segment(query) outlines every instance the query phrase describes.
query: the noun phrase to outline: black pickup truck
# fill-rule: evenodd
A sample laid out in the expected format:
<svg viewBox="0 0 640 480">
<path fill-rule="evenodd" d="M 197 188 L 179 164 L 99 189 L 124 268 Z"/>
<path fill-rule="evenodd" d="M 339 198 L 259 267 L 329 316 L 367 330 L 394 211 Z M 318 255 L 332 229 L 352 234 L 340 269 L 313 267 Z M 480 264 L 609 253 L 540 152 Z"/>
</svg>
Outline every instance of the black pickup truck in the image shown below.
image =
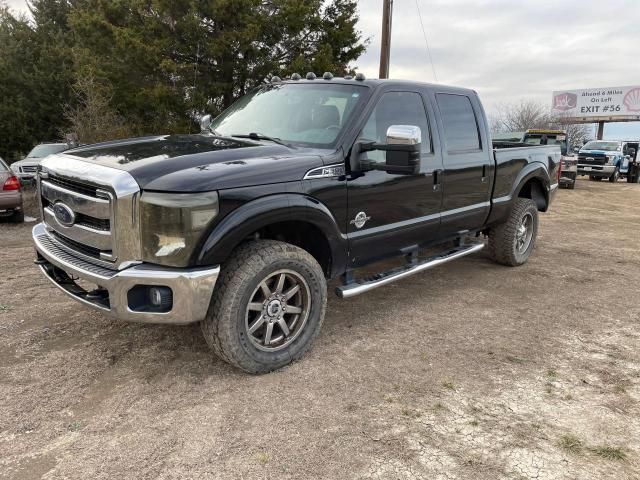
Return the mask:
<svg viewBox="0 0 640 480">
<path fill-rule="evenodd" d="M 239 100 L 211 122 L 205 119 L 201 134 L 146 137 L 80 147 L 44 159 L 37 178 L 43 221 L 32 229 L 38 264 L 46 276 L 74 299 L 124 320 L 171 324 L 200 323 L 207 342 L 222 359 L 250 373 L 275 370 L 302 356 L 320 330 L 325 313 L 328 280 L 340 278 L 337 296 L 348 298 L 443 263 L 481 250 L 487 235 L 489 255 L 499 263 L 515 267 L 526 262 L 535 245 L 539 213 L 547 210 L 558 185 L 559 146 L 494 148 L 481 102 L 473 90 L 412 82 L 325 76 L 295 76 L 282 82 L 278 77 Z M 358 269 L 392 257 L 402 260 L 398 267 L 365 277 Z M 436 253 L 424 256 L 424 246 Z"/>
</svg>

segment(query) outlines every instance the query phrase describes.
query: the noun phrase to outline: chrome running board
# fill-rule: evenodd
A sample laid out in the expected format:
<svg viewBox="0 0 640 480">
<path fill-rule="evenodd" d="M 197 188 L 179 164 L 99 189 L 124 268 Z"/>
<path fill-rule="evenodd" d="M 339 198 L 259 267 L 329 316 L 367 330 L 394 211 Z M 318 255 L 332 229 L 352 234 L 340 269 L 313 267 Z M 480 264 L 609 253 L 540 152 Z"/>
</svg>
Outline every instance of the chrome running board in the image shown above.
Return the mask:
<svg viewBox="0 0 640 480">
<path fill-rule="evenodd" d="M 414 263 L 408 263 L 407 265 L 373 275 L 370 277 L 361 279 L 336 288 L 336 294 L 341 298 L 347 298 L 352 297 L 412 275 L 435 267 L 479 251 L 484 248 L 485 243 L 472 243 L 474 244 L 461 245 L 439 254 Z"/>
</svg>

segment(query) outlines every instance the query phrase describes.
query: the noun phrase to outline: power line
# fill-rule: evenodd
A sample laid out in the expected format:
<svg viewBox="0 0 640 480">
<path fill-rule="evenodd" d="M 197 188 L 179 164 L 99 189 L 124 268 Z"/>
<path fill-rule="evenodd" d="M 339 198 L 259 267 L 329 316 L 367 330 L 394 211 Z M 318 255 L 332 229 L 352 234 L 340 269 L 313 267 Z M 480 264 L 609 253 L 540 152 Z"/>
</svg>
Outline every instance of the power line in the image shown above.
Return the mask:
<svg viewBox="0 0 640 480">
<path fill-rule="evenodd" d="M 432 58 L 429 44 L 425 28 L 423 22 L 418 0 L 415 0 L 418 16 L 422 30 L 427 50 L 428 56 L 431 66 L 434 78 L 436 83 L 439 81 L 437 77 L 436 72 Z"/>
</svg>

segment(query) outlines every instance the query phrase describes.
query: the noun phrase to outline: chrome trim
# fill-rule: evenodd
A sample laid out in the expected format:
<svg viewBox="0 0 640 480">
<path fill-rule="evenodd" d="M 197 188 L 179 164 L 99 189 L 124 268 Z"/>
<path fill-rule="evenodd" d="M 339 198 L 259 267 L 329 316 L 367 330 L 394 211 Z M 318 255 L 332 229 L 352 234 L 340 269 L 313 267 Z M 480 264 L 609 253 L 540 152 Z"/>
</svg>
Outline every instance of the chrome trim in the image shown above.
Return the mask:
<svg viewBox="0 0 640 480">
<path fill-rule="evenodd" d="M 67 227 L 58 222 L 53 211 L 48 206 L 44 210 L 44 221 L 48 228 L 72 240 L 103 251 L 108 251 L 112 250 L 112 237 L 110 231 L 98 230 L 82 225 L 77 224 Z"/>
<path fill-rule="evenodd" d="M 165 268 L 147 264 L 142 264 L 118 271 L 111 271 L 57 250 L 46 230 L 44 224 L 40 223 L 33 228 L 32 235 L 38 253 L 50 264 L 64 271 L 72 278 L 77 277 L 106 289 L 109 294 L 109 307 L 90 301 L 73 289 L 73 284 L 63 283 L 55 279 L 44 265 L 40 265 L 41 270 L 51 282 L 75 300 L 119 319 L 136 322 L 168 324 L 186 324 L 200 321 L 205 318 L 216 282 L 220 272 L 219 266 L 190 269 Z M 129 290 L 138 285 L 151 285 L 166 286 L 172 289 L 174 302 L 171 312 L 162 313 L 133 311 L 129 309 L 127 295 Z"/>
<path fill-rule="evenodd" d="M 108 198 L 111 230 L 111 240 L 109 248 L 101 254 L 101 258 L 106 261 L 112 261 L 115 268 L 120 269 L 142 260 L 141 243 L 138 226 L 138 212 L 137 205 L 140 189 L 136 181 L 128 172 L 93 163 L 67 153 L 49 156 L 42 161 L 38 181 L 40 192 L 45 184 L 50 185 L 45 179 L 51 173 L 63 178 L 97 187 L 98 198 L 88 197 L 79 193 L 73 192 L 73 196 L 77 197 L 80 204 L 89 198 L 97 205 L 104 205 L 104 201 Z M 104 211 L 100 215 L 86 214 L 98 218 L 104 218 Z M 84 208 L 99 209 L 103 207 L 88 207 L 84 204 Z M 75 241 L 84 242 L 70 236 Z M 44 219 L 44 211 L 41 209 Z"/>
<path fill-rule="evenodd" d="M 463 245 L 455 248 L 445 253 L 428 258 L 416 264 L 409 264 L 390 271 L 375 275 L 371 280 L 365 280 L 361 282 L 356 282 L 342 286 L 336 288 L 336 294 L 341 298 L 349 298 L 388 284 L 426 270 L 430 269 L 476 252 L 484 248 L 485 243 L 474 243 L 476 244 Z"/>
<path fill-rule="evenodd" d="M 41 195 L 52 203 L 60 201 L 66 204 L 75 212 L 79 213 L 100 219 L 111 219 L 109 198 L 97 198 L 88 196 L 53 184 L 44 179 L 41 182 Z"/>
<path fill-rule="evenodd" d="M 333 164 L 330 165 L 314 168 L 310 170 L 304 175 L 303 180 L 309 180 L 323 178 L 329 178 L 343 176 L 347 173 L 346 172 L 345 165 L 341 164 Z"/>
</svg>

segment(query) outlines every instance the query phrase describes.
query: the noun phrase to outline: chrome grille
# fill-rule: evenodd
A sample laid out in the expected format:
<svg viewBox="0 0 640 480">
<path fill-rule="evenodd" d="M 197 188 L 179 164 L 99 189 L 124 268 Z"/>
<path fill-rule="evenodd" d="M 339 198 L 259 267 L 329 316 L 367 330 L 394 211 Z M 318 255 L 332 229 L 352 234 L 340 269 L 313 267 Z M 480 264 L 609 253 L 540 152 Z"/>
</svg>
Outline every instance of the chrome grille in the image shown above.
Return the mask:
<svg viewBox="0 0 640 480">
<path fill-rule="evenodd" d="M 42 163 L 38 176 L 38 187 L 43 221 L 51 238 L 66 251 L 107 268 L 117 269 L 140 261 L 137 211 L 136 204 L 139 188 L 133 177 L 123 171 L 79 160 L 63 154 L 46 158 Z"/>
</svg>

